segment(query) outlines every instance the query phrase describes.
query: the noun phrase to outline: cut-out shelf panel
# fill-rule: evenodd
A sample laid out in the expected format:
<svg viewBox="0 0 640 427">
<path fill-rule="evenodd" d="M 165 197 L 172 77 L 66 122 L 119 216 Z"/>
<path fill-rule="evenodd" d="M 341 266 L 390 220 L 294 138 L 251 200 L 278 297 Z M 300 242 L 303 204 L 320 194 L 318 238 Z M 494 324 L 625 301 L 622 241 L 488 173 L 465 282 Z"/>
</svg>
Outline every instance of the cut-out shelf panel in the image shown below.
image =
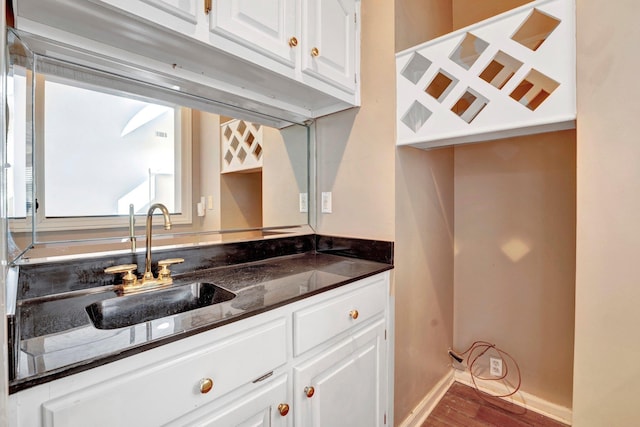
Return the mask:
<svg viewBox="0 0 640 427">
<path fill-rule="evenodd" d="M 576 116 L 575 50 L 575 0 L 539 0 L 396 54 L 397 76 L 397 144 L 428 148 L 558 130 L 574 128 Z"/>
<path fill-rule="evenodd" d="M 238 119 L 234 119 L 226 122 L 221 125 L 221 173 L 237 172 L 241 171 L 246 172 L 256 170 L 261 168 L 263 164 L 263 130 L 261 125 Z"/>
</svg>

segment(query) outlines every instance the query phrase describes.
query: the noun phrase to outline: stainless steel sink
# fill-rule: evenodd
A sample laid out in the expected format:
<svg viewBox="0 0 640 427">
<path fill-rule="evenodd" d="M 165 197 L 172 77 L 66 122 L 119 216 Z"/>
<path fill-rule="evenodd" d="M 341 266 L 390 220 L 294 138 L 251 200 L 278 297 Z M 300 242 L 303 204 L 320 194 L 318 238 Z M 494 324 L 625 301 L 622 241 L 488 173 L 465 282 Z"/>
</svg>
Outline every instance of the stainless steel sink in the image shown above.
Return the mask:
<svg viewBox="0 0 640 427">
<path fill-rule="evenodd" d="M 224 302 L 235 298 L 236 294 L 219 287 L 211 283 L 199 282 L 186 285 L 174 286 L 166 289 L 156 290 L 106 299 L 86 306 L 86 311 L 94 326 L 99 329 L 113 329 L 131 326 L 137 324 L 176 314 L 182 313 Z"/>
</svg>

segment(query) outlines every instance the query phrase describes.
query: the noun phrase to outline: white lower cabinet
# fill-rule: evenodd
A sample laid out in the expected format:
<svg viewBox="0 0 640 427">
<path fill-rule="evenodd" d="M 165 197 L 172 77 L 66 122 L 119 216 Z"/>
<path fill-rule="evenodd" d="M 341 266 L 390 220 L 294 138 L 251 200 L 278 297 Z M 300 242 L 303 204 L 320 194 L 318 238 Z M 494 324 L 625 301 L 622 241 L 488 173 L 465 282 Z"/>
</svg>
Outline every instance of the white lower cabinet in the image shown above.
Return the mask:
<svg viewBox="0 0 640 427">
<path fill-rule="evenodd" d="M 320 354 L 294 368 L 294 403 L 296 410 L 295 422 L 297 426 L 313 427 L 330 426 L 368 427 L 385 425 L 386 419 L 386 380 L 386 354 L 384 341 L 385 325 L 385 318 L 380 318 L 360 332 L 346 338 Z"/>
<path fill-rule="evenodd" d="M 44 402 L 42 408 L 44 426 L 51 427 L 122 426 L 157 426 L 209 403 L 243 385 L 286 363 L 286 323 L 284 319 L 278 319 L 261 326 L 226 337 L 217 342 L 158 362 L 149 366 L 124 373 L 115 377 Z M 260 353 L 259 359 L 253 356 Z"/>
<path fill-rule="evenodd" d="M 276 309 L 110 363 L 12 394 L 9 401 L 9 425 L 22 427 L 127 426 L 273 426 L 284 427 L 385 426 L 392 409 L 392 368 L 388 362 L 393 345 L 387 338 L 389 326 L 389 273 L 385 272 Z"/>
</svg>

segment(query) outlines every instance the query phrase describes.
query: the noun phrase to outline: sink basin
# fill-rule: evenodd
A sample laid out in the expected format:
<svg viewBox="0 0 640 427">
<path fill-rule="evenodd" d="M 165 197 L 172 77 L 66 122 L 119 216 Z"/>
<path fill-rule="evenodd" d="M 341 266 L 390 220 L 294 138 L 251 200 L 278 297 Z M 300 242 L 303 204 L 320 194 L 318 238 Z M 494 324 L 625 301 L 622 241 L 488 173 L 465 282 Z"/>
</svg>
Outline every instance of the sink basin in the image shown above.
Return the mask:
<svg viewBox="0 0 640 427">
<path fill-rule="evenodd" d="M 131 326 L 140 323 L 213 305 L 233 299 L 237 295 L 211 283 L 200 282 L 172 287 L 166 289 L 150 291 L 103 300 L 86 306 L 86 310 L 94 326 L 99 329 L 113 329 Z"/>
</svg>

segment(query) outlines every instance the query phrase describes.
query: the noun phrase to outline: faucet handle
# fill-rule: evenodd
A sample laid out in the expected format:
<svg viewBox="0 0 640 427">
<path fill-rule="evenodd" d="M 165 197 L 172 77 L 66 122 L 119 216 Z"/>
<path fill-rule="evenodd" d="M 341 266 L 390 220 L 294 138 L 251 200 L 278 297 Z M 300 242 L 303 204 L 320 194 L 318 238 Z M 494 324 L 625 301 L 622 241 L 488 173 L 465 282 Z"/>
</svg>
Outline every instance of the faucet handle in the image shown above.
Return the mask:
<svg viewBox="0 0 640 427">
<path fill-rule="evenodd" d="M 171 275 L 171 271 L 169 269 L 169 265 L 176 264 L 184 262 L 184 258 L 172 258 L 168 259 L 159 260 L 158 263 L 159 268 L 158 275 L 158 280 L 163 280 L 170 279 Z"/>
<path fill-rule="evenodd" d="M 119 265 L 108 267 L 103 271 L 107 274 L 112 274 L 125 273 L 122 278 L 123 282 L 122 284 L 126 286 L 130 286 L 135 284 L 137 280 L 137 276 L 132 272 L 137 269 L 137 264 L 126 264 L 124 265 Z"/>
</svg>

